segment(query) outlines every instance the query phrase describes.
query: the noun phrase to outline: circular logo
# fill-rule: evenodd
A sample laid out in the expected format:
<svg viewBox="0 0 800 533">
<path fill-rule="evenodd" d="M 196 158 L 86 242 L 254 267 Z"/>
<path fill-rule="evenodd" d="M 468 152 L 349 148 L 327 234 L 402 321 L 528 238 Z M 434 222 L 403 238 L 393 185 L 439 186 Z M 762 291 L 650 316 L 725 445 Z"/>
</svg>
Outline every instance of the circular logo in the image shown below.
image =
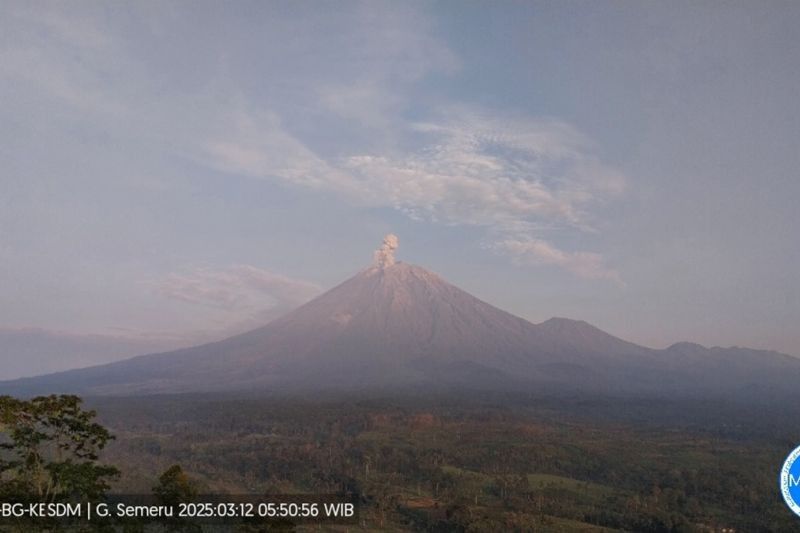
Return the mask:
<svg viewBox="0 0 800 533">
<path fill-rule="evenodd" d="M 781 470 L 779 481 L 780 489 L 787 506 L 796 514 L 800 517 L 800 445 L 788 455 Z"/>
</svg>

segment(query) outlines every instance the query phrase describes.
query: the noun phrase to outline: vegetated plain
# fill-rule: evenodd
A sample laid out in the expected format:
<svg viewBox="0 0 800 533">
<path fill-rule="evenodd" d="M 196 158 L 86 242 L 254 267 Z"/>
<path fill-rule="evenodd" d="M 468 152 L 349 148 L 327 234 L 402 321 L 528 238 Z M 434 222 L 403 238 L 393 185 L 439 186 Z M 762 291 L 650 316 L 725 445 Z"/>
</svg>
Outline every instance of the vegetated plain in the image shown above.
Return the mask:
<svg viewBox="0 0 800 533">
<path fill-rule="evenodd" d="M 798 528 L 797 518 L 784 506 L 776 482 L 783 459 L 800 442 L 799 409 L 772 403 L 741 403 L 728 399 L 677 399 L 646 397 L 551 396 L 491 393 L 450 393 L 290 396 L 203 394 L 87 399 L 117 438 L 103 458 L 123 470 L 115 491 L 122 493 L 148 492 L 163 469 L 177 463 L 208 493 L 286 494 L 291 493 L 336 493 L 359 494 L 361 527 L 371 530 L 486 531 L 719 531 L 726 527 L 741 531 L 790 531 Z"/>
</svg>

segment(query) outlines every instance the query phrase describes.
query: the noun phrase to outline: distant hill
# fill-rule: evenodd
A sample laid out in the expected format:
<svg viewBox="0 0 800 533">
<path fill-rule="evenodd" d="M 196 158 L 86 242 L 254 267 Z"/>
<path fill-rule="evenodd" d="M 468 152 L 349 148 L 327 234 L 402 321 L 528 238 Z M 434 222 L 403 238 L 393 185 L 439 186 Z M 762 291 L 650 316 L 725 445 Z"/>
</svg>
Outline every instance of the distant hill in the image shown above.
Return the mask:
<svg viewBox="0 0 800 533">
<path fill-rule="evenodd" d="M 721 349 L 681 343 L 664 350 L 654 350 L 621 340 L 584 322 L 556 317 L 537 325 L 483 302 L 422 267 L 391 261 L 380 261 L 292 312 L 260 328 L 225 340 L 170 352 L 141 356 L 115 363 L 0 384 L 0 391 L 24 394 L 68 391 L 93 394 L 127 394 L 214 391 L 422 388 L 431 389 L 452 387 L 647 394 L 794 394 L 794 384 L 800 377 L 800 360 L 779 353 L 738 348 Z"/>
<path fill-rule="evenodd" d="M 177 348 L 179 344 L 175 341 L 169 340 L 138 339 L 111 335 L 91 335 L 71 334 L 36 328 L 0 328 L 0 380 L 45 374 L 120 360 L 145 353 Z"/>
</svg>

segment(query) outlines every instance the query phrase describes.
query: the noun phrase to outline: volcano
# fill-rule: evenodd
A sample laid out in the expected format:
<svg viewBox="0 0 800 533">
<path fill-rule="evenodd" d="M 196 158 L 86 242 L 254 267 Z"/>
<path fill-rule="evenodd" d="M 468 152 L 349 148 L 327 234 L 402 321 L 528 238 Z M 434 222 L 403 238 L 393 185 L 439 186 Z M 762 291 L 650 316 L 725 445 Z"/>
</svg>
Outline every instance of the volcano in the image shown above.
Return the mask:
<svg viewBox="0 0 800 533">
<path fill-rule="evenodd" d="M 33 394 L 68 392 L 87 394 L 140 394 L 215 391 L 300 390 L 363 390 L 417 388 L 515 389 L 553 391 L 589 391 L 605 393 L 771 393 L 791 391 L 800 374 L 800 360 L 784 354 L 738 348 L 708 348 L 683 342 L 664 350 L 655 350 L 621 340 L 585 322 L 556 317 L 537 325 L 499 309 L 463 291 L 427 269 L 394 260 L 397 238 L 388 235 L 370 267 L 292 312 L 260 328 L 221 341 L 165 353 L 145 355 L 110 364 L 0 384 L 0 393 Z"/>
</svg>

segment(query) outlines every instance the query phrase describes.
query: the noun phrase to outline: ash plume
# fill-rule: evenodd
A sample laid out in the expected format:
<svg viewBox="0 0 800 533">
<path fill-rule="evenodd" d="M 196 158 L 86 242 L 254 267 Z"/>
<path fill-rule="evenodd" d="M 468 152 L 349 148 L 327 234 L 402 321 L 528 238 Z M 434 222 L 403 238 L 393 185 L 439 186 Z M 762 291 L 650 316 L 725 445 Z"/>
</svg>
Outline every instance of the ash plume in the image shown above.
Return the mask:
<svg viewBox="0 0 800 533">
<path fill-rule="evenodd" d="M 381 246 L 374 253 L 374 265 L 380 267 L 385 268 L 394 264 L 395 262 L 394 253 L 398 246 L 399 241 L 397 236 L 393 234 L 387 234 L 384 238 Z"/>
</svg>

